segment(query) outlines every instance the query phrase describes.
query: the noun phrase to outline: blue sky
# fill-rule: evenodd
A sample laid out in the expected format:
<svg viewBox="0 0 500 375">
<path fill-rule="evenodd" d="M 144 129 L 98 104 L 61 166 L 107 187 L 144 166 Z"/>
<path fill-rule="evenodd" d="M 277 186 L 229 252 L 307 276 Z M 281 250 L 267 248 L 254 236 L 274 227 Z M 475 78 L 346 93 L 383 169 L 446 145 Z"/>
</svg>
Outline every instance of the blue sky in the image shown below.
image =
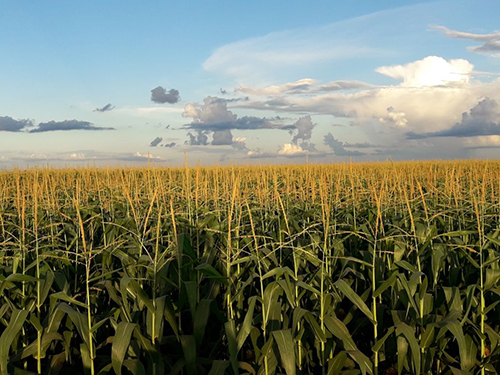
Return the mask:
<svg viewBox="0 0 500 375">
<path fill-rule="evenodd" d="M 338 162 L 352 158 L 358 161 L 396 159 L 498 158 L 500 154 L 500 39 L 498 19 L 500 1 L 449 1 L 358 1 L 355 6 L 349 1 L 223 1 L 157 2 L 108 1 L 98 2 L 29 1 L 3 2 L 0 22 L 0 168 L 48 163 L 56 165 L 93 164 L 138 164 L 146 162 L 148 153 L 157 164 L 181 165 L 185 149 L 191 163 L 303 163 L 307 155 L 313 162 Z"/>
</svg>

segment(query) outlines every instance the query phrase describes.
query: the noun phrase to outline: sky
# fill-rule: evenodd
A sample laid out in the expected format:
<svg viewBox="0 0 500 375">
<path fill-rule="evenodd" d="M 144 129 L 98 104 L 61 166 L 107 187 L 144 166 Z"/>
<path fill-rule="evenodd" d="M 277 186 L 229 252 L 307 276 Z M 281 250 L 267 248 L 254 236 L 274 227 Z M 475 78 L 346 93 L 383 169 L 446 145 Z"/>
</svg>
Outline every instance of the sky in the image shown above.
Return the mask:
<svg viewBox="0 0 500 375">
<path fill-rule="evenodd" d="M 405 1 L 293 1 L 188 1 L 182 2 L 109 0 L 105 1 L 0 1 L 0 169 L 41 165 L 67 166 L 82 165 L 144 165 L 149 162 L 164 166 L 182 166 L 185 154 L 190 164 L 210 165 L 247 164 L 330 163 L 357 161 L 500 158 L 500 5 L 499 0 Z"/>
</svg>

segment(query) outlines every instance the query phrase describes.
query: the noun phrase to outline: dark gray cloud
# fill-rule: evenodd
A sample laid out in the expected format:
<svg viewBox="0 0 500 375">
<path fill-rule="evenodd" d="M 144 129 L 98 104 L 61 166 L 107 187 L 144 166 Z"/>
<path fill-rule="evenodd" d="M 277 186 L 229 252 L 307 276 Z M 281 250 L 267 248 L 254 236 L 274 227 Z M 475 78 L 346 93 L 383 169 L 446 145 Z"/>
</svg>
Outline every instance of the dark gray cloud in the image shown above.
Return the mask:
<svg viewBox="0 0 500 375">
<path fill-rule="evenodd" d="M 175 142 L 169 142 L 171 143 L 167 143 L 162 146 L 164 147 L 171 148 L 177 145 L 176 144 Z"/>
<path fill-rule="evenodd" d="M 63 121 L 51 121 L 43 123 L 39 123 L 37 127 L 29 131 L 31 133 L 37 133 L 55 131 L 61 131 L 80 130 L 93 131 L 112 130 L 116 130 L 111 127 L 100 127 L 96 126 L 91 123 L 86 121 L 70 120 L 65 120 Z"/>
<path fill-rule="evenodd" d="M 157 137 L 152 141 L 150 142 L 149 146 L 151 147 L 155 147 L 159 145 L 163 140 L 163 138 L 161 137 Z"/>
<path fill-rule="evenodd" d="M 481 45 L 473 47 L 469 47 L 468 50 L 473 52 L 489 54 L 496 54 L 500 53 L 500 32 L 497 31 L 492 33 L 486 34 L 479 34 L 463 32 L 458 31 L 449 29 L 443 26 L 433 26 L 432 28 L 442 31 L 446 36 L 453 38 L 470 40 L 479 42 L 483 43 Z"/>
<path fill-rule="evenodd" d="M 486 98 L 479 102 L 475 107 L 471 108 L 469 113 L 465 112 L 463 113 L 461 122 L 457 123 L 449 129 L 436 132 L 420 133 L 410 132 L 406 134 L 408 139 L 419 139 L 435 137 L 470 137 L 494 135 L 500 135 L 500 107 L 494 99 Z"/>
<path fill-rule="evenodd" d="M 217 146 L 230 145 L 237 150 L 247 150 L 245 142 L 246 138 L 234 138 L 232 134 L 231 130 L 226 129 L 226 130 L 215 131 L 213 134 L 213 139 L 211 143 L 212 145 Z"/>
<path fill-rule="evenodd" d="M 198 131 L 194 133 L 190 132 L 187 134 L 189 138 L 190 139 L 185 142 L 185 144 L 192 146 L 204 146 L 209 144 L 208 141 L 208 137 L 205 131 L 198 130 Z"/>
<path fill-rule="evenodd" d="M 20 132 L 33 125 L 32 121 L 27 119 L 16 120 L 11 117 L 7 116 L 0 116 L 0 131 L 11 132 Z"/>
<path fill-rule="evenodd" d="M 226 129 L 225 130 L 215 131 L 213 135 L 212 145 L 231 145 L 233 142 L 233 136 L 230 130 Z"/>
<path fill-rule="evenodd" d="M 307 116 L 302 117 L 297 120 L 294 125 L 295 129 L 297 129 L 298 133 L 293 137 L 292 142 L 292 143 L 296 144 L 301 140 L 305 141 L 310 140 L 310 139 L 312 135 L 312 131 L 316 124 L 313 123 L 312 120 L 311 116 L 307 115 Z"/>
<path fill-rule="evenodd" d="M 250 100 L 250 99 L 247 95 L 246 97 L 234 98 L 230 99 L 222 98 L 217 98 L 216 101 L 218 101 L 228 103 L 242 102 L 246 102 Z"/>
<path fill-rule="evenodd" d="M 226 95 L 227 94 L 227 90 L 220 88 L 220 92 L 222 95 Z"/>
<path fill-rule="evenodd" d="M 110 103 L 108 103 L 108 104 L 101 108 L 97 108 L 93 111 L 96 112 L 104 112 L 113 110 L 115 107 Z"/>
<path fill-rule="evenodd" d="M 312 136 L 312 130 L 317 125 L 313 123 L 311 116 L 307 115 L 298 119 L 292 126 L 293 129 L 289 131 L 292 135 L 295 131 L 297 131 L 292 140 L 292 144 L 300 146 L 304 150 L 311 152 L 317 152 L 314 142 L 313 144 L 310 140 Z"/>
<path fill-rule="evenodd" d="M 317 150 L 314 143 L 311 142 L 307 140 L 300 143 L 299 146 L 304 150 L 311 152 L 317 152 Z"/>
<path fill-rule="evenodd" d="M 327 133 L 324 137 L 324 144 L 328 146 L 334 153 L 335 155 L 340 156 L 359 156 L 366 155 L 363 153 L 358 151 L 346 150 L 345 147 L 344 143 L 336 139 L 331 133 Z"/>
<path fill-rule="evenodd" d="M 159 86 L 151 90 L 151 101 L 158 103 L 164 104 L 165 103 L 174 104 L 178 102 L 180 100 L 179 91 L 175 89 L 171 89 L 167 91 L 168 90 L 162 87 L 163 86 Z"/>
</svg>

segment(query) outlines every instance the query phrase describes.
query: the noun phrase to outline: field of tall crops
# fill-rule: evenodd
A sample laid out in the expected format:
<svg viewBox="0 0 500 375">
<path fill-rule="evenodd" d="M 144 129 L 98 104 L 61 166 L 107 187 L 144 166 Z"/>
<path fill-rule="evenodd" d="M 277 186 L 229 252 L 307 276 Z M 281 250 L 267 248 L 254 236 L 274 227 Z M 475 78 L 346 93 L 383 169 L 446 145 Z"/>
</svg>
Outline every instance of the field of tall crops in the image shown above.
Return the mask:
<svg viewBox="0 0 500 375">
<path fill-rule="evenodd" d="M 0 374 L 267 374 L 496 374 L 500 366 L 500 162 L 495 161 L 437 162 L 208 168 L 78 169 L 39 169 L 0 172 Z"/>
</svg>

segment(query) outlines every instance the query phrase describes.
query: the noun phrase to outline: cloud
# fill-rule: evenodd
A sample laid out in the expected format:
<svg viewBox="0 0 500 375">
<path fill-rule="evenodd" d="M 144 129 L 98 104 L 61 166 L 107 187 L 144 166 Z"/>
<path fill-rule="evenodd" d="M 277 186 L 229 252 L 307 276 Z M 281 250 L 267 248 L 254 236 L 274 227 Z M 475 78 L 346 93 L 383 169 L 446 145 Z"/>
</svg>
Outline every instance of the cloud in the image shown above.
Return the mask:
<svg viewBox="0 0 500 375">
<path fill-rule="evenodd" d="M 462 73 L 453 73 L 456 66 L 443 58 L 431 59 L 424 58 L 415 62 L 400 66 L 401 68 L 410 67 L 408 72 L 403 69 L 403 82 L 392 85 L 373 87 L 350 93 L 341 91 L 300 94 L 286 94 L 282 96 L 254 97 L 248 102 L 237 103 L 233 108 L 252 109 L 256 110 L 317 115 L 329 115 L 346 118 L 353 124 L 359 125 L 360 131 L 387 132 L 393 131 L 394 137 L 402 137 L 401 131 L 418 133 L 433 132 L 449 129 L 452 124 L 461 121 L 461 114 L 465 108 L 472 108 L 480 98 L 488 97 L 500 103 L 500 78 L 489 81 L 473 80 L 468 73 L 472 68 L 472 64 L 464 60 Z M 430 68 L 436 60 L 439 67 L 443 61 L 445 67 L 443 75 L 441 70 L 415 68 L 424 65 Z M 437 84 L 433 86 L 421 86 L 428 83 Z"/>
<path fill-rule="evenodd" d="M 436 132 L 419 133 L 411 132 L 407 133 L 407 137 L 410 139 L 418 139 L 434 137 L 472 137 L 481 136 L 500 135 L 500 107 L 494 99 L 486 98 L 477 103 L 477 105 L 470 109 L 470 113 L 464 112 L 462 115 L 462 120 L 450 128 L 448 129 Z"/>
<path fill-rule="evenodd" d="M 247 148 L 245 143 L 246 139 L 245 137 L 233 137 L 231 130 L 227 129 L 223 130 L 213 131 L 213 138 L 210 144 L 216 146 L 222 146 L 229 145 L 238 150 L 246 150 Z M 202 145 L 204 144 L 199 144 Z"/>
<path fill-rule="evenodd" d="M 190 139 L 185 142 L 185 144 L 193 146 L 197 146 L 201 145 L 204 146 L 209 144 L 208 141 L 208 137 L 205 131 L 198 130 L 198 131 L 194 133 L 190 132 L 187 134 L 189 138 Z"/>
<path fill-rule="evenodd" d="M 361 81 L 351 80 L 337 80 L 339 81 L 334 81 L 324 84 L 312 89 L 310 92 L 322 92 L 335 91 L 348 90 L 368 88 L 375 88 L 376 86 Z"/>
<path fill-rule="evenodd" d="M 280 122 L 269 119 L 250 116 L 239 117 L 227 108 L 227 102 L 216 97 L 209 96 L 204 99 L 203 104 L 191 103 L 185 106 L 183 117 L 188 117 L 192 118 L 192 122 L 184 126 L 190 129 L 210 131 L 218 131 L 236 129 L 243 130 L 266 129 L 283 129 L 288 130 L 293 128 L 293 126 L 285 126 Z"/>
<path fill-rule="evenodd" d="M 212 145 L 231 145 L 233 142 L 233 138 L 232 134 L 230 130 L 226 129 L 226 130 L 215 131 L 213 135 Z"/>
<path fill-rule="evenodd" d="M 165 103 L 174 104 L 178 102 L 180 100 L 179 91 L 175 89 L 171 89 L 167 91 L 166 89 L 161 86 L 159 86 L 151 90 L 151 101 L 158 103 L 164 104 Z"/>
<path fill-rule="evenodd" d="M 495 55 L 496 56 L 500 56 L 500 31 L 496 31 L 492 33 L 486 34 L 479 34 L 463 32 L 458 31 L 449 29 L 444 26 L 435 25 L 437 26 L 430 26 L 434 29 L 439 30 L 449 37 L 457 39 L 463 39 L 470 40 L 483 43 L 480 46 L 468 47 L 469 51 L 478 53 Z"/>
<path fill-rule="evenodd" d="M 469 138 L 464 140 L 464 146 L 469 149 L 477 149 L 496 148 L 500 148 L 500 135 L 492 135 L 488 136 L 480 136 Z"/>
<path fill-rule="evenodd" d="M 232 147 L 238 150 L 247 150 L 246 143 L 246 137 L 233 137 Z"/>
<path fill-rule="evenodd" d="M 69 157 L 72 160 L 84 160 L 86 159 L 86 155 L 83 153 L 71 153 Z"/>
<path fill-rule="evenodd" d="M 11 132 L 20 132 L 33 125 L 32 121 L 27 119 L 16 120 L 11 117 L 7 116 L 0 116 L 0 131 Z"/>
<path fill-rule="evenodd" d="M 259 149 L 254 149 L 256 150 L 249 150 L 247 153 L 247 157 L 255 159 L 262 158 L 266 158 L 271 157 L 273 158 L 277 156 L 278 155 L 274 153 L 264 152 Z"/>
<path fill-rule="evenodd" d="M 157 137 L 152 141 L 150 142 L 149 146 L 151 147 L 155 147 L 159 145 L 163 140 L 163 138 L 161 137 Z"/>
<path fill-rule="evenodd" d="M 113 110 L 115 107 L 110 103 L 108 103 L 108 104 L 101 108 L 97 108 L 93 111 L 96 112 L 104 112 Z"/>
<path fill-rule="evenodd" d="M 301 155 L 306 154 L 309 152 L 307 150 L 301 149 L 303 148 L 294 144 L 292 144 L 288 143 L 283 145 L 283 146 L 278 152 L 279 155 L 290 156 Z"/>
<path fill-rule="evenodd" d="M 169 142 L 171 143 L 167 143 L 162 146 L 164 147 L 171 148 L 177 145 L 176 144 L 175 142 Z"/>
<path fill-rule="evenodd" d="M 241 85 L 235 89 L 235 91 L 258 96 L 281 96 L 285 94 L 291 95 L 296 94 L 310 94 L 315 93 L 348 90 L 367 88 L 371 88 L 375 86 L 360 81 L 348 80 L 344 80 L 332 81 L 318 86 L 318 80 L 307 78 L 279 85 L 274 85 L 260 88 L 258 87 L 250 87 Z"/>
<path fill-rule="evenodd" d="M 292 142 L 292 143 L 296 144 L 300 140 L 306 141 L 310 139 L 312 135 L 312 131 L 316 124 L 313 123 L 310 115 L 308 115 L 298 119 L 294 124 L 293 126 L 298 130 L 298 133 L 293 137 Z"/>
<path fill-rule="evenodd" d="M 345 147 L 344 143 L 336 139 L 331 133 L 327 133 L 324 137 L 324 144 L 328 146 L 334 153 L 337 156 L 360 156 L 365 155 L 365 154 L 358 151 L 346 150 Z"/>
<path fill-rule="evenodd" d="M 149 160 L 155 162 L 163 162 L 167 160 L 159 156 L 144 154 L 139 152 L 131 153 L 119 153 L 99 152 L 92 150 L 80 150 L 72 152 L 38 153 L 22 154 L 20 153 L 14 154 L 4 161 L 11 163 L 16 163 L 20 162 L 29 164 L 43 162 L 64 165 L 68 163 L 75 163 L 100 162 L 108 164 L 110 162 L 143 163 Z"/>
<path fill-rule="evenodd" d="M 39 123 L 37 127 L 29 131 L 31 133 L 37 133 L 55 131 L 83 130 L 90 131 L 115 130 L 114 128 L 110 127 L 99 127 L 95 126 L 91 123 L 86 121 L 70 120 L 65 120 L 63 121 L 51 121 L 43 123 Z"/>
<path fill-rule="evenodd" d="M 377 145 L 366 142 L 360 143 L 350 143 L 344 142 L 343 145 L 344 147 L 349 148 L 371 148 L 380 147 L 380 145 Z"/>
<path fill-rule="evenodd" d="M 285 93 L 303 92 L 303 91 L 311 88 L 317 81 L 317 80 L 306 78 L 297 81 L 284 84 L 280 85 L 274 85 L 261 88 L 253 87 L 249 87 L 242 85 L 236 88 L 235 91 L 256 95 L 279 96 L 283 95 Z"/>
<path fill-rule="evenodd" d="M 236 78 L 241 81 L 250 80 L 255 77 L 272 76 L 274 72 L 295 68 L 317 66 L 321 64 L 329 64 L 334 61 L 377 55 L 382 55 L 381 49 L 374 48 L 361 37 L 359 31 L 365 29 L 370 15 L 350 20 L 343 21 L 324 26 L 317 26 L 270 33 L 266 35 L 247 39 L 225 45 L 215 50 L 212 54 L 203 64 L 203 68 L 207 71 Z"/>
<path fill-rule="evenodd" d="M 438 86 L 453 84 L 465 84 L 469 82 L 470 75 L 473 71 L 474 66 L 466 60 L 462 59 L 446 60 L 444 58 L 436 56 L 428 56 L 423 59 L 403 65 L 383 66 L 376 69 L 376 72 L 395 79 L 402 79 L 401 86 L 410 87 L 415 87 Z"/>
<path fill-rule="evenodd" d="M 151 154 L 142 154 L 139 152 L 135 152 L 134 154 L 129 156 L 128 158 L 126 157 L 122 157 L 121 160 L 140 161 L 150 160 L 159 161 L 163 161 L 163 158 L 159 156 L 155 156 Z"/>
<path fill-rule="evenodd" d="M 406 118 L 406 114 L 403 112 L 399 112 L 395 111 L 393 107 L 391 105 L 387 110 L 387 115 L 384 117 L 379 118 L 379 122 L 385 125 L 390 125 L 388 126 L 399 128 L 403 128 L 407 127 L 408 123 L 408 121 Z"/>
</svg>

